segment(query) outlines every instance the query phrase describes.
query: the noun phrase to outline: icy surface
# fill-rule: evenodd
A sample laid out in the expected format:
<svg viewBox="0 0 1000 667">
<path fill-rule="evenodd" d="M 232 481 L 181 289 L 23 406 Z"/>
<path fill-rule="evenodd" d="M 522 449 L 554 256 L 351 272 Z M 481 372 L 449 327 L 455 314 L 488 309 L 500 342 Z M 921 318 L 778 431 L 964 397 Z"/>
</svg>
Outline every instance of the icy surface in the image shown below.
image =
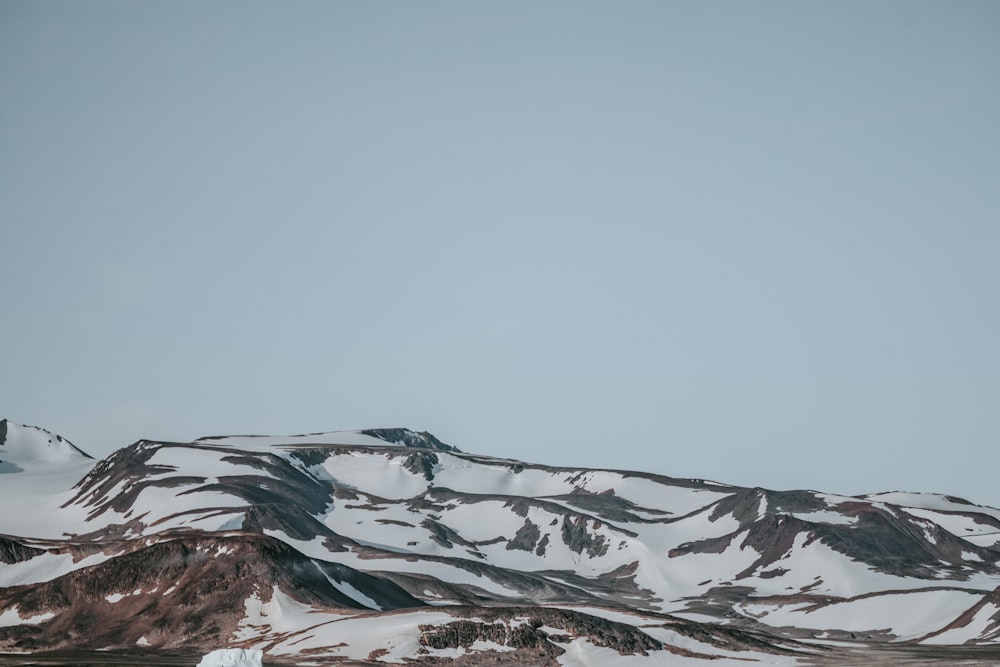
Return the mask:
<svg viewBox="0 0 1000 667">
<path fill-rule="evenodd" d="M 263 652 L 258 649 L 220 649 L 211 652 L 202 657 L 201 661 L 198 663 L 198 667 L 262 667 L 263 657 Z"/>
<path fill-rule="evenodd" d="M 799 628 L 832 629 L 854 632 L 888 631 L 901 640 L 917 639 L 929 631 L 936 630 L 949 619 L 957 617 L 976 603 L 979 597 L 969 592 L 953 590 L 933 590 L 879 595 L 840 602 L 814 610 L 810 604 L 779 607 L 767 604 L 739 606 L 739 610 L 774 627 L 790 626 Z"/>
<path fill-rule="evenodd" d="M 967 624 L 946 630 L 923 641 L 923 643 L 944 645 L 949 644 L 960 644 L 970 641 L 978 640 L 991 629 L 996 629 L 1000 623 L 996 620 L 1000 614 L 1000 607 L 993 604 L 984 604 L 972 617 Z"/>
</svg>

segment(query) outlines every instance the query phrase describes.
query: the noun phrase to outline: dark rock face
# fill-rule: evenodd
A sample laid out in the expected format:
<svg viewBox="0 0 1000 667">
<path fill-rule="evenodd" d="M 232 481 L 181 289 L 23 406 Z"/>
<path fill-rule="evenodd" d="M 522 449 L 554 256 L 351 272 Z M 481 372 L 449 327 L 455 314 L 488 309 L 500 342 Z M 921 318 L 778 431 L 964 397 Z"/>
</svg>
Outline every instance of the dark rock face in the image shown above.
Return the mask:
<svg viewBox="0 0 1000 667">
<path fill-rule="evenodd" d="M 8 564 L 13 564 L 29 560 L 34 557 L 45 553 L 44 550 L 26 546 L 19 543 L 13 540 L 0 536 L 0 562 Z"/>
<path fill-rule="evenodd" d="M 362 434 L 371 436 L 395 444 L 401 444 L 407 447 L 456 452 L 460 450 L 438 440 L 433 434 L 426 432 L 416 432 L 401 428 L 392 428 L 390 429 L 370 429 L 361 431 Z"/>
<path fill-rule="evenodd" d="M 935 525 L 898 509 L 887 510 L 869 505 L 860 504 L 855 507 L 845 509 L 845 513 L 857 518 L 857 524 L 852 526 L 832 525 L 819 525 L 815 527 L 816 535 L 831 547 L 853 558 L 869 564 L 876 569 L 887 573 L 920 578 L 934 578 L 944 562 L 958 566 L 963 564 L 961 553 L 972 553 L 987 562 L 996 561 L 996 554 L 959 539 Z"/>
<path fill-rule="evenodd" d="M 474 546 L 474 544 L 464 539 L 454 530 L 432 519 L 427 518 L 420 525 L 428 530 L 430 538 L 442 546 L 447 548 L 451 548 L 457 545 L 466 546 Z"/>
<path fill-rule="evenodd" d="M 420 626 L 424 633 L 420 640 L 421 645 L 436 649 L 457 648 L 469 648 L 475 641 L 483 641 L 517 649 L 534 649 L 533 656 L 552 658 L 562 654 L 564 650 L 554 645 L 552 640 L 545 632 L 538 629 L 541 624 L 535 622 L 511 627 L 502 623 L 486 623 L 464 620 L 449 623 L 443 626 Z"/>
<path fill-rule="evenodd" d="M 562 538 L 572 551 L 579 553 L 586 551 L 589 557 L 602 556 L 606 554 L 609 546 L 608 540 L 604 536 L 592 533 L 588 529 L 588 521 L 583 517 L 564 517 L 562 523 Z M 594 523 L 599 525 L 599 521 Z"/>
<path fill-rule="evenodd" d="M 541 649 L 546 656 L 559 656 L 565 651 L 558 645 L 583 636 L 595 645 L 612 649 L 623 655 L 644 655 L 664 648 L 664 644 L 633 626 L 566 609 L 527 607 L 500 607 L 477 610 L 455 610 L 463 615 L 472 613 L 483 621 L 462 620 L 439 626 L 422 626 L 421 644 L 435 648 L 470 647 L 475 641 L 486 641 L 518 649 Z M 549 633 L 541 627 L 558 628 L 562 633 Z"/>
<path fill-rule="evenodd" d="M 867 503 L 851 503 L 843 512 L 858 519 L 854 525 L 811 523 L 787 514 L 768 513 L 760 520 L 744 522 L 744 526 L 731 534 L 685 544 L 670 551 L 669 556 L 676 557 L 693 553 L 721 553 L 731 547 L 738 536 L 746 532 L 738 548 L 752 548 L 762 554 L 752 565 L 736 575 L 737 579 L 745 578 L 778 561 L 790 552 L 797 536 L 805 533 L 804 546 L 819 540 L 850 558 L 870 565 L 879 571 L 900 576 L 924 578 L 935 578 L 943 563 L 951 563 L 956 569 L 968 564 L 962 560 L 962 553 L 975 555 L 985 562 L 995 561 L 997 557 L 988 550 L 959 539 L 938 527 L 900 510 L 888 511 Z"/>
<path fill-rule="evenodd" d="M 598 494 L 579 492 L 561 496 L 556 498 L 587 513 L 610 522 L 639 524 L 648 523 L 656 523 L 668 520 L 669 511 L 655 510 L 651 512 L 647 509 L 641 510 L 650 513 L 662 514 L 663 519 L 651 519 L 643 517 L 636 513 L 640 508 L 633 503 L 612 493 Z"/>
<path fill-rule="evenodd" d="M 415 452 L 408 455 L 405 459 L 403 464 L 404 468 L 414 473 L 423 475 L 429 481 L 433 481 L 435 468 L 439 463 L 439 459 L 435 454 L 427 452 Z"/>
<path fill-rule="evenodd" d="M 514 550 L 531 551 L 535 549 L 538 544 L 541 535 L 539 527 L 528 519 L 525 519 L 523 526 L 518 530 L 513 539 L 510 540 L 506 546 L 506 550 Z"/>
</svg>

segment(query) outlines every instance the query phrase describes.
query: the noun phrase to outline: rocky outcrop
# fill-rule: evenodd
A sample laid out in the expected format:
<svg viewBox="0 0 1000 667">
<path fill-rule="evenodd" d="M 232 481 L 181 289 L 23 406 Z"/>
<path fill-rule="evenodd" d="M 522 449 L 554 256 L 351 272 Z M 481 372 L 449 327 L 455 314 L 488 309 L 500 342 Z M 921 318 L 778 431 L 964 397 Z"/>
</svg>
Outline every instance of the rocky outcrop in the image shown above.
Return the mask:
<svg viewBox="0 0 1000 667">
<path fill-rule="evenodd" d="M 475 611 L 476 620 L 461 620 L 439 626 L 422 626 L 421 644 L 433 648 L 447 648 L 468 647 L 479 640 L 517 649 L 539 649 L 544 656 L 557 656 L 565 651 L 558 646 L 578 638 L 584 638 L 594 645 L 612 649 L 623 655 L 644 655 L 664 648 L 664 644 L 633 626 L 566 609 L 517 607 L 513 608 L 492 608 Z M 469 614 L 469 610 L 456 610 L 456 613 Z M 552 632 L 553 627 L 561 632 Z"/>
<path fill-rule="evenodd" d="M 417 432 L 401 428 L 390 428 L 386 429 L 370 429 L 361 431 L 362 434 L 371 436 L 393 444 L 399 444 L 407 447 L 443 451 L 458 452 L 458 449 L 442 442 L 432 434 L 425 431 Z"/>
<path fill-rule="evenodd" d="M 309 559 L 280 540 L 256 534 L 217 536 L 196 534 L 165 540 L 37 585 L 0 589 L 0 613 L 14 609 L 22 618 L 52 617 L 44 623 L 0 628 L 0 650 L 40 650 L 44 649 L 130 647 L 142 639 L 148 646 L 162 648 L 212 648 L 223 637 L 231 636 L 245 612 L 246 600 L 254 598 L 266 603 L 278 589 L 291 599 L 318 609 L 364 610 L 370 608 L 361 600 L 342 592 L 345 583 L 384 609 L 419 607 L 425 605 L 390 581 L 340 565 Z"/>
<path fill-rule="evenodd" d="M 9 538 L 0 537 L 0 562 L 8 564 L 13 564 L 26 561 L 36 556 L 43 554 L 44 550 L 26 546 Z"/>
</svg>

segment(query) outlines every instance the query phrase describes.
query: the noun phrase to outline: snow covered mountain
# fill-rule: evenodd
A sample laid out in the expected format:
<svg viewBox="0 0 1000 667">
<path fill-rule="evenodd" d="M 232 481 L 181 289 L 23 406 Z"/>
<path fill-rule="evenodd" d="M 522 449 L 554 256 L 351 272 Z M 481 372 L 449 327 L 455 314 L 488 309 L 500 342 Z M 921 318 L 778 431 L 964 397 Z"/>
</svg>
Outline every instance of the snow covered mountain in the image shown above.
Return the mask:
<svg viewBox="0 0 1000 667">
<path fill-rule="evenodd" d="M 426 433 L 389 429 L 288 436 L 217 436 L 185 443 L 142 440 L 96 462 L 57 435 L 3 421 L 0 427 L 0 653 L 64 649 L 153 649 L 260 648 L 276 663 L 309 657 L 316 664 L 353 660 L 398 664 L 408 660 L 519 664 L 688 664 L 711 658 L 714 663 L 816 664 L 878 649 L 881 663 L 896 655 L 1000 657 L 1000 511 L 942 495 L 893 493 L 851 498 L 809 491 L 773 491 L 633 472 L 553 467 L 461 452 Z"/>
<path fill-rule="evenodd" d="M 40 428 L 15 424 L 3 418 L 0 422 L 0 473 L 20 472 L 25 466 L 31 468 L 40 466 L 46 468 L 72 466 L 92 458 L 60 436 L 52 434 Z"/>
</svg>

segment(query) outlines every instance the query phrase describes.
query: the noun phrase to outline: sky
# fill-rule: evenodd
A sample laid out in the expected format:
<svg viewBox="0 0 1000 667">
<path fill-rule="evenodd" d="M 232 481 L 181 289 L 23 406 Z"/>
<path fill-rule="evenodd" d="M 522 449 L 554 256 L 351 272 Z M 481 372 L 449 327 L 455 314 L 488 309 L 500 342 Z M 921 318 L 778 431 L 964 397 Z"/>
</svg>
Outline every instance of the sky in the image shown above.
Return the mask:
<svg viewBox="0 0 1000 667">
<path fill-rule="evenodd" d="M 990 1 L 698 2 L 249 2 L 11 1 L 0 3 L 0 417 L 53 429 L 97 457 L 140 439 L 183 440 L 214 434 L 280 434 L 395 426 L 426 430 L 463 450 L 548 464 L 629 469 L 776 489 L 809 488 L 847 494 L 894 490 L 934 491 L 1000 507 L 1000 4 Z"/>
</svg>

